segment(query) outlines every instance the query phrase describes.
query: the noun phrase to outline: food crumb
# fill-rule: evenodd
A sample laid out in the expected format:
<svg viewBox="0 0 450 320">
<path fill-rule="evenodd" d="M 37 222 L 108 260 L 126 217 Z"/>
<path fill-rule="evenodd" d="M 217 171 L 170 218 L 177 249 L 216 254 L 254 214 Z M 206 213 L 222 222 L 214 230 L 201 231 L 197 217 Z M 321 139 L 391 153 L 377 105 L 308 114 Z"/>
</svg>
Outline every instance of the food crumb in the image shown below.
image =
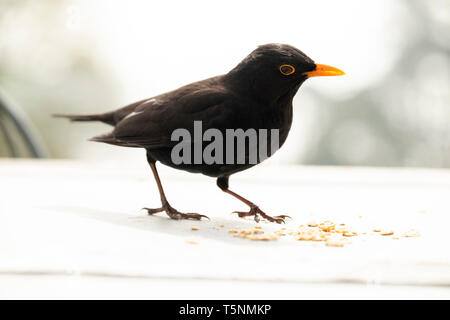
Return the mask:
<svg viewBox="0 0 450 320">
<path fill-rule="evenodd" d="M 400 237 L 416 237 L 420 235 L 417 231 L 412 229 L 401 234 L 397 231 L 379 226 L 372 229 L 360 230 L 356 231 L 342 222 L 336 223 L 329 220 L 322 220 L 320 221 L 311 221 L 305 224 L 301 224 L 296 228 L 279 227 L 277 230 L 265 231 L 261 225 L 256 225 L 249 228 L 242 228 L 229 229 L 228 231 L 233 237 L 255 241 L 268 241 L 291 237 L 295 240 L 313 242 L 311 245 L 316 247 L 321 246 L 320 242 L 323 242 L 325 246 L 336 247 L 343 247 L 351 243 L 349 238 L 356 237 L 360 238 L 360 235 L 365 235 L 376 236 L 377 233 L 382 236 L 389 236 L 396 235 L 389 239 L 400 239 Z M 367 241 L 366 237 L 361 237 L 361 241 Z"/>
<path fill-rule="evenodd" d="M 405 237 L 418 237 L 420 236 L 419 232 L 413 229 L 412 229 L 408 231 L 401 236 Z"/>
<path fill-rule="evenodd" d="M 329 221 L 325 221 L 325 222 L 319 224 L 319 227 L 322 231 L 327 232 L 328 232 L 335 229 L 335 224 L 333 224 L 333 223 Z"/>
<path fill-rule="evenodd" d="M 191 230 L 195 231 L 200 229 L 196 226 L 191 226 Z"/>
<path fill-rule="evenodd" d="M 314 241 L 324 241 L 327 239 L 324 237 L 319 235 L 316 235 L 312 236 L 311 240 Z"/>
<path fill-rule="evenodd" d="M 311 241 L 313 236 L 312 235 L 304 234 L 306 235 L 301 235 L 300 237 L 296 238 L 301 241 Z"/>
<path fill-rule="evenodd" d="M 326 246 L 337 247 L 344 247 L 344 243 L 342 241 L 334 240 L 329 240 L 326 242 Z"/>
<path fill-rule="evenodd" d="M 187 238 L 186 243 L 193 244 L 199 244 L 199 242 L 197 240 L 193 239 L 188 239 Z"/>
<path fill-rule="evenodd" d="M 279 238 L 278 236 L 272 233 L 267 233 L 269 234 L 265 234 L 251 235 L 247 237 L 247 238 L 254 241 L 263 241 L 278 240 Z"/>
<path fill-rule="evenodd" d="M 354 236 L 353 233 L 344 232 L 342 235 L 345 237 L 353 237 Z"/>
</svg>

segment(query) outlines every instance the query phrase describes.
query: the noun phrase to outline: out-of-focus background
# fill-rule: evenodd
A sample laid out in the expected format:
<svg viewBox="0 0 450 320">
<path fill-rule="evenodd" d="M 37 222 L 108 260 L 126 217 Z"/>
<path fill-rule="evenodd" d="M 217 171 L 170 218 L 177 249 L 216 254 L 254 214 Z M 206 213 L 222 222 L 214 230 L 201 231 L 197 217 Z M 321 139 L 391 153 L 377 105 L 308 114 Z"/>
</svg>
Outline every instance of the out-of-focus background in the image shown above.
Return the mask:
<svg viewBox="0 0 450 320">
<path fill-rule="evenodd" d="M 132 102 L 176 88 L 187 83 L 227 72 L 258 45 L 273 42 L 288 43 L 302 50 L 317 62 L 339 67 L 347 73 L 345 77 L 315 78 L 306 82 L 295 98 L 295 118 L 291 134 L 285 146 L 271 161 L 275 163 L 290 163 L 339 165 L 450 167 L 450 2 L 446 0 L 306 1 L 261 1 L 255 2 L 229 1 L 218 4 L 210 1 L 89 1 L 85 0 L 47 1 L 25 1 L 1 0 L 0 5 L 0 98 L 21 115 L 27 118 L 34 129 L 32 135 L 44 147 L 42 152 L 50 158 L 108 159 L 112 161 L 142 161 L 141 151 L 114 147 L 85 141 L 90 137 L 109 130 L 108 126 L 100 124 L 71 124 L 64 120 L 50 118 L 51 113 L 95 113 L 115 109 Z M 15 140 L 14 155 L 29 156 L 11 122 L 4 113 L 0 113 L 3 128 L 0 132 L 0 157 L 13 156 L 7 141 Z"/>
</svg>

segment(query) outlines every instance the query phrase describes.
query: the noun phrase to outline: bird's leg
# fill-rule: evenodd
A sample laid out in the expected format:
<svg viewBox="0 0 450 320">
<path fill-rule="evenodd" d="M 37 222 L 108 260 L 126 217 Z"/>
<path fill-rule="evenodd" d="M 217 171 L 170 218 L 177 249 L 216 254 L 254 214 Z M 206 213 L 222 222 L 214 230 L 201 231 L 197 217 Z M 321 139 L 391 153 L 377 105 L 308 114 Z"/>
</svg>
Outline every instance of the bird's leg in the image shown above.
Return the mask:
<svg viewBox="0 0 450 320">
<path fill-rule="evenodd" d="M 290 218 L 289 216 L 285 215 L 274 216 L 274 217 L 268 215 L 260 209 L 257 205 L 236 193 L 228 189 L 228 181 L 229 177 L 219 177 L 217 180 L 217 185 L 225 192 L 229 194 L 243 202 L 248 205 L 250 208 L 249 212 L 234 211 L 234 213 L 237 213 L 239 217 L 253 216 L 255 221 L 259 222 L 261 217 L 271 222 L 284 223 L 285 218 Z"/>
<path fill-rule="evenodd" d="M 290 218 L 289 216 L 285 215 L 281 215 L 275 216 L 273 217 L 268 215 L 264 212 L 255 204 L 241 196 L 232 191 L 228 189 L 223 191 L 227 193 L 242 201 L 250 207 L 250 210 L 247 212 L 238 211 L 234 211 L 234 213 L 237 213 L 239 217 L 254 216 L 254 220 L 257 222 L 261 221 L 260 220 L 260 216 L 265 219 L 271 222 L 281 223 L 285 223 L 285 218 Z"/>
<path fill-rule="evenodd" d="M 170 218 L 178 220 L 185 219 L 201 220 L 202 217 L 210 219 L 207 216 L 195 213 L 182 213 L 171 207 L 165 196 L 162 186 L 156 167 L 155 162 L 149 160 L 149 164 L 152 170 L 155 180 L 157 184 L 161 199 L 162 207 L 154 209 L 146 208 L 142 208 L 146 210 L 150 216 L 151 215 L 164 211 L 165 211 Z"/>
</svg>

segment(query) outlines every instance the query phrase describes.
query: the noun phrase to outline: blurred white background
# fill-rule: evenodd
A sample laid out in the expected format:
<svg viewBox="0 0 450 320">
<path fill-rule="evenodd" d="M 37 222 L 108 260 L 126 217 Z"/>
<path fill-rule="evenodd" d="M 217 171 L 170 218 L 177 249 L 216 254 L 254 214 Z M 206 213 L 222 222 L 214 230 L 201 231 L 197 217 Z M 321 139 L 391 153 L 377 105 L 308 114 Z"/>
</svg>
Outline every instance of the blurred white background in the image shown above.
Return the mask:
<svg viewBox="0 0 450 320">
<path fill-rule="evenodd" d="M 141 161 L 141 151 L 119 148 L 85 141 L 90 137 L 111 129 L 103 124 L 70 124 L 66 121 L 49 118 L 51 113 L 96 113 L 115 109 L 132 102 L 174 89 L 187 83 L 227 72 L 259 45 L 272 42 L 288 43 L 299 48 L 317 62 L 339 67 L 347 73 L 345 77 L 311 79 L 304 84 L 294 100 L 295 118 L 290 137 L 280 152 L 270 162 L 276 163 L 395 166 L 450 167 L 450 92 L 450 2 L 443 0 L 313 1 L 263 1 L 253 2 L 229 1 L 222 3 L 207 1 L 65 1 L 3 1 L 0 5 L 0 88 L 26 112 L 42 136 L 51 157 L 94 159 L 108 159 L 112 161 Z M 9 156 L 4 149 L 0 155 Z"/>
</svg>

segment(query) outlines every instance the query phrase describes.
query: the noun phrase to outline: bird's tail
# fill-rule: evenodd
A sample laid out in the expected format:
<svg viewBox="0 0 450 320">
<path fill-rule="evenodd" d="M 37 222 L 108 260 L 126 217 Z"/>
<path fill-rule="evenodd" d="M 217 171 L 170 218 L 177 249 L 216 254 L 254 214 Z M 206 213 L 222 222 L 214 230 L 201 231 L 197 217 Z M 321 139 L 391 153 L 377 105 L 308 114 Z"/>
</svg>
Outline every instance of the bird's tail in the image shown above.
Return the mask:
<svg viewBox="0 0 450 320">
<path fill-rule="evenodd" d="M 99 114 L 83 115 L 61 114 L 53 114 L 53 117 L 58 118 L 66 118 L 70 120 L 71 121 L 100 121 L 111 125 L 115 125 L 116 123 L 113 111 L 108 113 Z"/>
</svg>

